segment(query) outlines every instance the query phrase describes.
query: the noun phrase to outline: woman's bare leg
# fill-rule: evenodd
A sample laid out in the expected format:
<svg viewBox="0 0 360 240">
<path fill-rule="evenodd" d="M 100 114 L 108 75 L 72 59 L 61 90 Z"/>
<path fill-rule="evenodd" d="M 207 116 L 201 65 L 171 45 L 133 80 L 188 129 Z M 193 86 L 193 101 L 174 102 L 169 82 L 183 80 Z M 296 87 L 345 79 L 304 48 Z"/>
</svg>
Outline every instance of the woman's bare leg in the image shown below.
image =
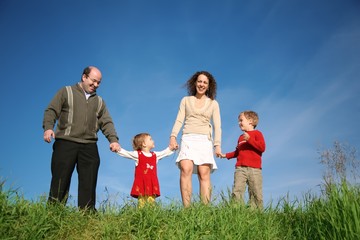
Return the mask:
<svg viewBox="0 0 360 240">
<path fill-rule="evenodd" d="M 182 199 L 182 201 L 185 208 L 190 207 L 191 202 L 192 190 L 192 178 L 193 168 L 194 166 L 193 161 L 189 160 L 181 160 L 179 164 L 180 164 L 180 188 Z"/>
<path fill-rule="evenodd" d="M 198 176 L 200 188 L 200 194 L 201 200 L 204 204 L 208 204 L 210 202 L 211 196 L 211 184 L 210 175 L 211 171 L 210 164 L 204 164 L 198 166 Z"/>
</svg>

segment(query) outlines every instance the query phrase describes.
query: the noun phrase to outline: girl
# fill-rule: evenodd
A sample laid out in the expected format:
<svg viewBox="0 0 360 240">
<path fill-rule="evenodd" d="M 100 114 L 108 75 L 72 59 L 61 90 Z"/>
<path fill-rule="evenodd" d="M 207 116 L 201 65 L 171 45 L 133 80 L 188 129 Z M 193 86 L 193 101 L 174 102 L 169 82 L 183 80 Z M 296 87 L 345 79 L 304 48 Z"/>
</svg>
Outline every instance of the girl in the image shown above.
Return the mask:
<svg viewBox="0 0 360 240">
<path fill-rule="evenodd" d="M 152 152 L 151 150 L 155 147 L 154 142 L 149 133 L 141 133 L 136 135 L 133 139 L 133 149 L 136 151 L 128 151 L 122 148 L 117 154 L 123 157 L 135 160 L 135 176 L 133 185 L 131 191 L 130 195 L 135 198 L 138 198 L 139 203 L 139 207 L 143 207 L 147 203 L 151 203 L 151 204 L 155 202 L 155 198 L 160 196 L 160 189 L 157 174 L 157 161 L 172 154 L 174 152 L 168 148 L 160 152 Z"/>
</svg>

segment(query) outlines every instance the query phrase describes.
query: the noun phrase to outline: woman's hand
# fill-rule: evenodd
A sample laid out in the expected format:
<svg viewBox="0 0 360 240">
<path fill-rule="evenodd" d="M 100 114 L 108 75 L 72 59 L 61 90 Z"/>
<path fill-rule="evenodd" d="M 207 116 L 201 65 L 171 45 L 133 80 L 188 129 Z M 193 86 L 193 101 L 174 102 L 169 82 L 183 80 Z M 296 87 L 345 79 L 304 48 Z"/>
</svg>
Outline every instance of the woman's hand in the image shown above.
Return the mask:
<svg viewBox="0 0 360 240">
<path fill-rule="evenodd" d="M 221 157 L 222 155 L 221 148 L 218 144 L 216 147 L 215 145 L 215 153 L 216 157 Z"/>
<path fill-rule="evenodd" d="M 178 148 L 178 144 L 176 140 L 176 137 L 172 136 L 170 137 L 169 148 L 172 150 L 177 150 Z"/>
</svg>

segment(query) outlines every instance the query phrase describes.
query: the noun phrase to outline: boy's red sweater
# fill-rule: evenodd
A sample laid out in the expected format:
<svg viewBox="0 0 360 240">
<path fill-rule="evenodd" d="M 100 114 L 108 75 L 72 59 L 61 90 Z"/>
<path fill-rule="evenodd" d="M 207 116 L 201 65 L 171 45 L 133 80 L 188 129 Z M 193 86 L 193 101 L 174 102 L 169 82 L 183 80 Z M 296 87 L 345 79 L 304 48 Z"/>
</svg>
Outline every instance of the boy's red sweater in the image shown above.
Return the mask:
<svg viewBox="0 0 360 240">
<path fill-rule="evenodd" d="M 243 135 L 240 135 L 236 149 L 232 152 L 226 153 L 226 159 L 237 158 L 236 167 L 241 166 L 257 168 L 262 168 L 262 154 L 265 150 L 265 141 L 263 136 L 261 132 L 257 130 L 247 131 L 250 137 L 248 141 L 245 141 Z"/>
</svg>

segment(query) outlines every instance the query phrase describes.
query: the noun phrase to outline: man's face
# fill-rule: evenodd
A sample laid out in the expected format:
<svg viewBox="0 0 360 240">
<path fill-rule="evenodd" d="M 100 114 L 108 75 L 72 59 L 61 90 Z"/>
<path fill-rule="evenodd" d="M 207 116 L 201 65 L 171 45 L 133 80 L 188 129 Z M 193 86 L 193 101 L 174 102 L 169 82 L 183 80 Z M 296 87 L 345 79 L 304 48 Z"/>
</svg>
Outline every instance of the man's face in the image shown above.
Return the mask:
<svg viewBox="0 0 360 240">
<path fill-rule="evenodd" d="M 92 69 L 88 75 L 84 74 L 83 73 L 81 85 L 85 92 L 90 93 L 88 94 L 96 92 L 96 90 L 100 85 L 102 76 L 99 70 L 95 69 Z"/>
</svg>

